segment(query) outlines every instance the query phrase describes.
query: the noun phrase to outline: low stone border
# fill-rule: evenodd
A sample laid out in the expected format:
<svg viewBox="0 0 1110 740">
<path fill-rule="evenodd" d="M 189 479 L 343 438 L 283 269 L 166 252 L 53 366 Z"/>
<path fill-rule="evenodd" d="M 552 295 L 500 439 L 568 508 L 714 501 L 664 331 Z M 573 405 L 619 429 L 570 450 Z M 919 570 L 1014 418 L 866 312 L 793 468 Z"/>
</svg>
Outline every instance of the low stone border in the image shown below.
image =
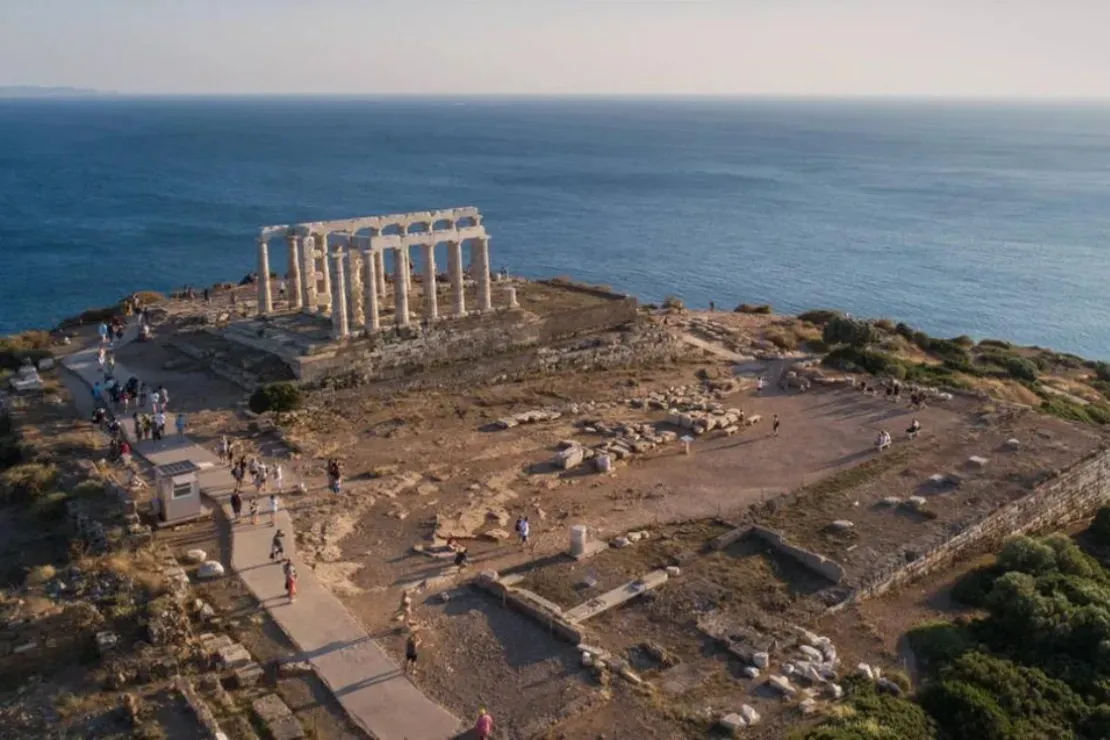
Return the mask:
<svg viewBox="0 0 1110 740">
<path fill-rule="evenodd" d="M 824 556 L 790 544 L 781 533 L 756 525 L 743 525 L 715 538 L 709 544 L 710 550 L 722 550 L 749 536 L 758 537 L 779 553 L 789 557 L 810 570 L 835 584 L 839 584 L 845 577 L 845 570 L 841 565 Z"/>
<path fill-rule="evenodd" d="M 197 693 L 190 682 L 184 678 L 177 678 L 176 687 L 207 733 L 210 740 L 228 740 L 228 736 L 223 732 L 207 704 Z"/>
</svg>

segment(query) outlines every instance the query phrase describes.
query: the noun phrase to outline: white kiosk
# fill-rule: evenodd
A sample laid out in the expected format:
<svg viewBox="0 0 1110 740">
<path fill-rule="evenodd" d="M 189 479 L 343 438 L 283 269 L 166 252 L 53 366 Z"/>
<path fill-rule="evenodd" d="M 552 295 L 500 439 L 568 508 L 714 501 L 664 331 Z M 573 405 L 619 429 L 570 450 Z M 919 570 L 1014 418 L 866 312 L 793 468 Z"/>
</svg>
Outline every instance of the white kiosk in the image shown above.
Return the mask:
<svg viewBox="0 0 1110 740">
<path fill-rule="evenodd" d="M 198 518 L 203 514 L 201 502 L 198 472 L 200 468 L 189 459 L 157 466 L 155 470 L 155 474 L 158 509 L 158 517 L 161 522 L 171 524 Z"/>
</svg>

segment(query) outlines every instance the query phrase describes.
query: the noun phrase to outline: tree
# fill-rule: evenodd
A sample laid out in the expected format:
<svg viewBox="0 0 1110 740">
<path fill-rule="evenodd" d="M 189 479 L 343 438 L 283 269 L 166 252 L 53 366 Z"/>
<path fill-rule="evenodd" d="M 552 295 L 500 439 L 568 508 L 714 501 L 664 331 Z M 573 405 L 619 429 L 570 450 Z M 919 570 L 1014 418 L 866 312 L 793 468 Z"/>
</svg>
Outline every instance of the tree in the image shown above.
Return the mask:
<svg viewBox="0 0 1110 740">
<path fill-rule="evenodd" d="M 835 316 L 826 323 L 822 332 L 822 338 L 828 345 L 847 345 L 857 348 L 865 348 L 877 340 L 877 333 L 873 325 L 868 322 L 840 316 Z"/>
<path fill-rule="evenodd" d="M 251 395 L 249 402 L 249 408 L 256 413 L 264 413 L 268 411 L 274 411 L 280 418 L 281 414 L 295 410 L 300 406 L 302 399 L 300 389 L 291 383 L 285 382 L 269 383 L 260 387 Z"/>
</svg>

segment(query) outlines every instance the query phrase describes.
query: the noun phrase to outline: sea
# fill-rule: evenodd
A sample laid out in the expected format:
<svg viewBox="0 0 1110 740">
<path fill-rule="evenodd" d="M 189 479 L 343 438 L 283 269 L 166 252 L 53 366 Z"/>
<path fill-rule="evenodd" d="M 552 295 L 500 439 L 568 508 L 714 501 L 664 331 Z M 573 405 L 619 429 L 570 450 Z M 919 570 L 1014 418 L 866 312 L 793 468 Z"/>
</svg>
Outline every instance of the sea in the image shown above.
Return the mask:
<svg viewBox="0 0 1110 740">
<path fill-rule="evenodd" d="M 0 334 L 42 326 L 140 289 L 165 290 L 237 279 L 256 268 L 255 234 L 258 226 L 467 205 L 480 207 L 491 238 L 491 267 L 526 277 L 572 276 L 658 302 L 673 294 L 690 307 L 769 303 L 781 313 L 821 307 L 902 320 L 938 336 L 997 337 L 1110 360 L 1110 104 L 878 100 L 669 99 L 538 99 L 116 98 L 0 101 Z M 285 264 L 275 240 L 270 265 Z"/>
</svg>

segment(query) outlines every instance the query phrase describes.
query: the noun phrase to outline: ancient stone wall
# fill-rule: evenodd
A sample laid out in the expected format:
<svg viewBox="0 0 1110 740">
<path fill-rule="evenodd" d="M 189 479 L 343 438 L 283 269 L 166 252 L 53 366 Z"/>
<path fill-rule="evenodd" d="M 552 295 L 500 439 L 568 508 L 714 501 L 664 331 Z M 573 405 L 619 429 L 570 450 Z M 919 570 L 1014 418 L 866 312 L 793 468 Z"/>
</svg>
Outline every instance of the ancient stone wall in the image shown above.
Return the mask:
<svg viewBox="0 0 1110 740">
<path fill-rule="evenodd" d="M 857 588 L 854 599 L 860 600 L 881 595 L 888 590 L 941 569 L 955 561 L 977 553 L 994 549 L 1008 537 L 1057 529 L 1090 516 L 1094 510 L 1110 501 L 1110 450 L 1100 450 L 1036 488 L 1029 494 L 977 520 L 957 523 L 954 536 L 944 536 L 925 550 L 911 563 L 895 562 L 880 568 Z"/>
<path fill-rule="evenodd" d="M 753 526 L 751 530 L 752 534 L 760 538 L 778 552 L 793 559 L 805 567 L 834 583 L 839 583 L 845 578 L 845 572 L 842 566 L 827 557 L 804 549 L 787 542 L 781 533 L 759 526 Z"/>
<path fill-rule="evenodd" d="M 610 300 L 602 304 L 560 312 L 547 318 L 543 325 L 540 341 L 544 343 L 581 334 L 603 331 L 636 321 L 638 305 L 636 298 L 617 297 L 613 294 L 605 294 Z M 575 290 L 581 289 L 575 286 Z"/>
</svg>

